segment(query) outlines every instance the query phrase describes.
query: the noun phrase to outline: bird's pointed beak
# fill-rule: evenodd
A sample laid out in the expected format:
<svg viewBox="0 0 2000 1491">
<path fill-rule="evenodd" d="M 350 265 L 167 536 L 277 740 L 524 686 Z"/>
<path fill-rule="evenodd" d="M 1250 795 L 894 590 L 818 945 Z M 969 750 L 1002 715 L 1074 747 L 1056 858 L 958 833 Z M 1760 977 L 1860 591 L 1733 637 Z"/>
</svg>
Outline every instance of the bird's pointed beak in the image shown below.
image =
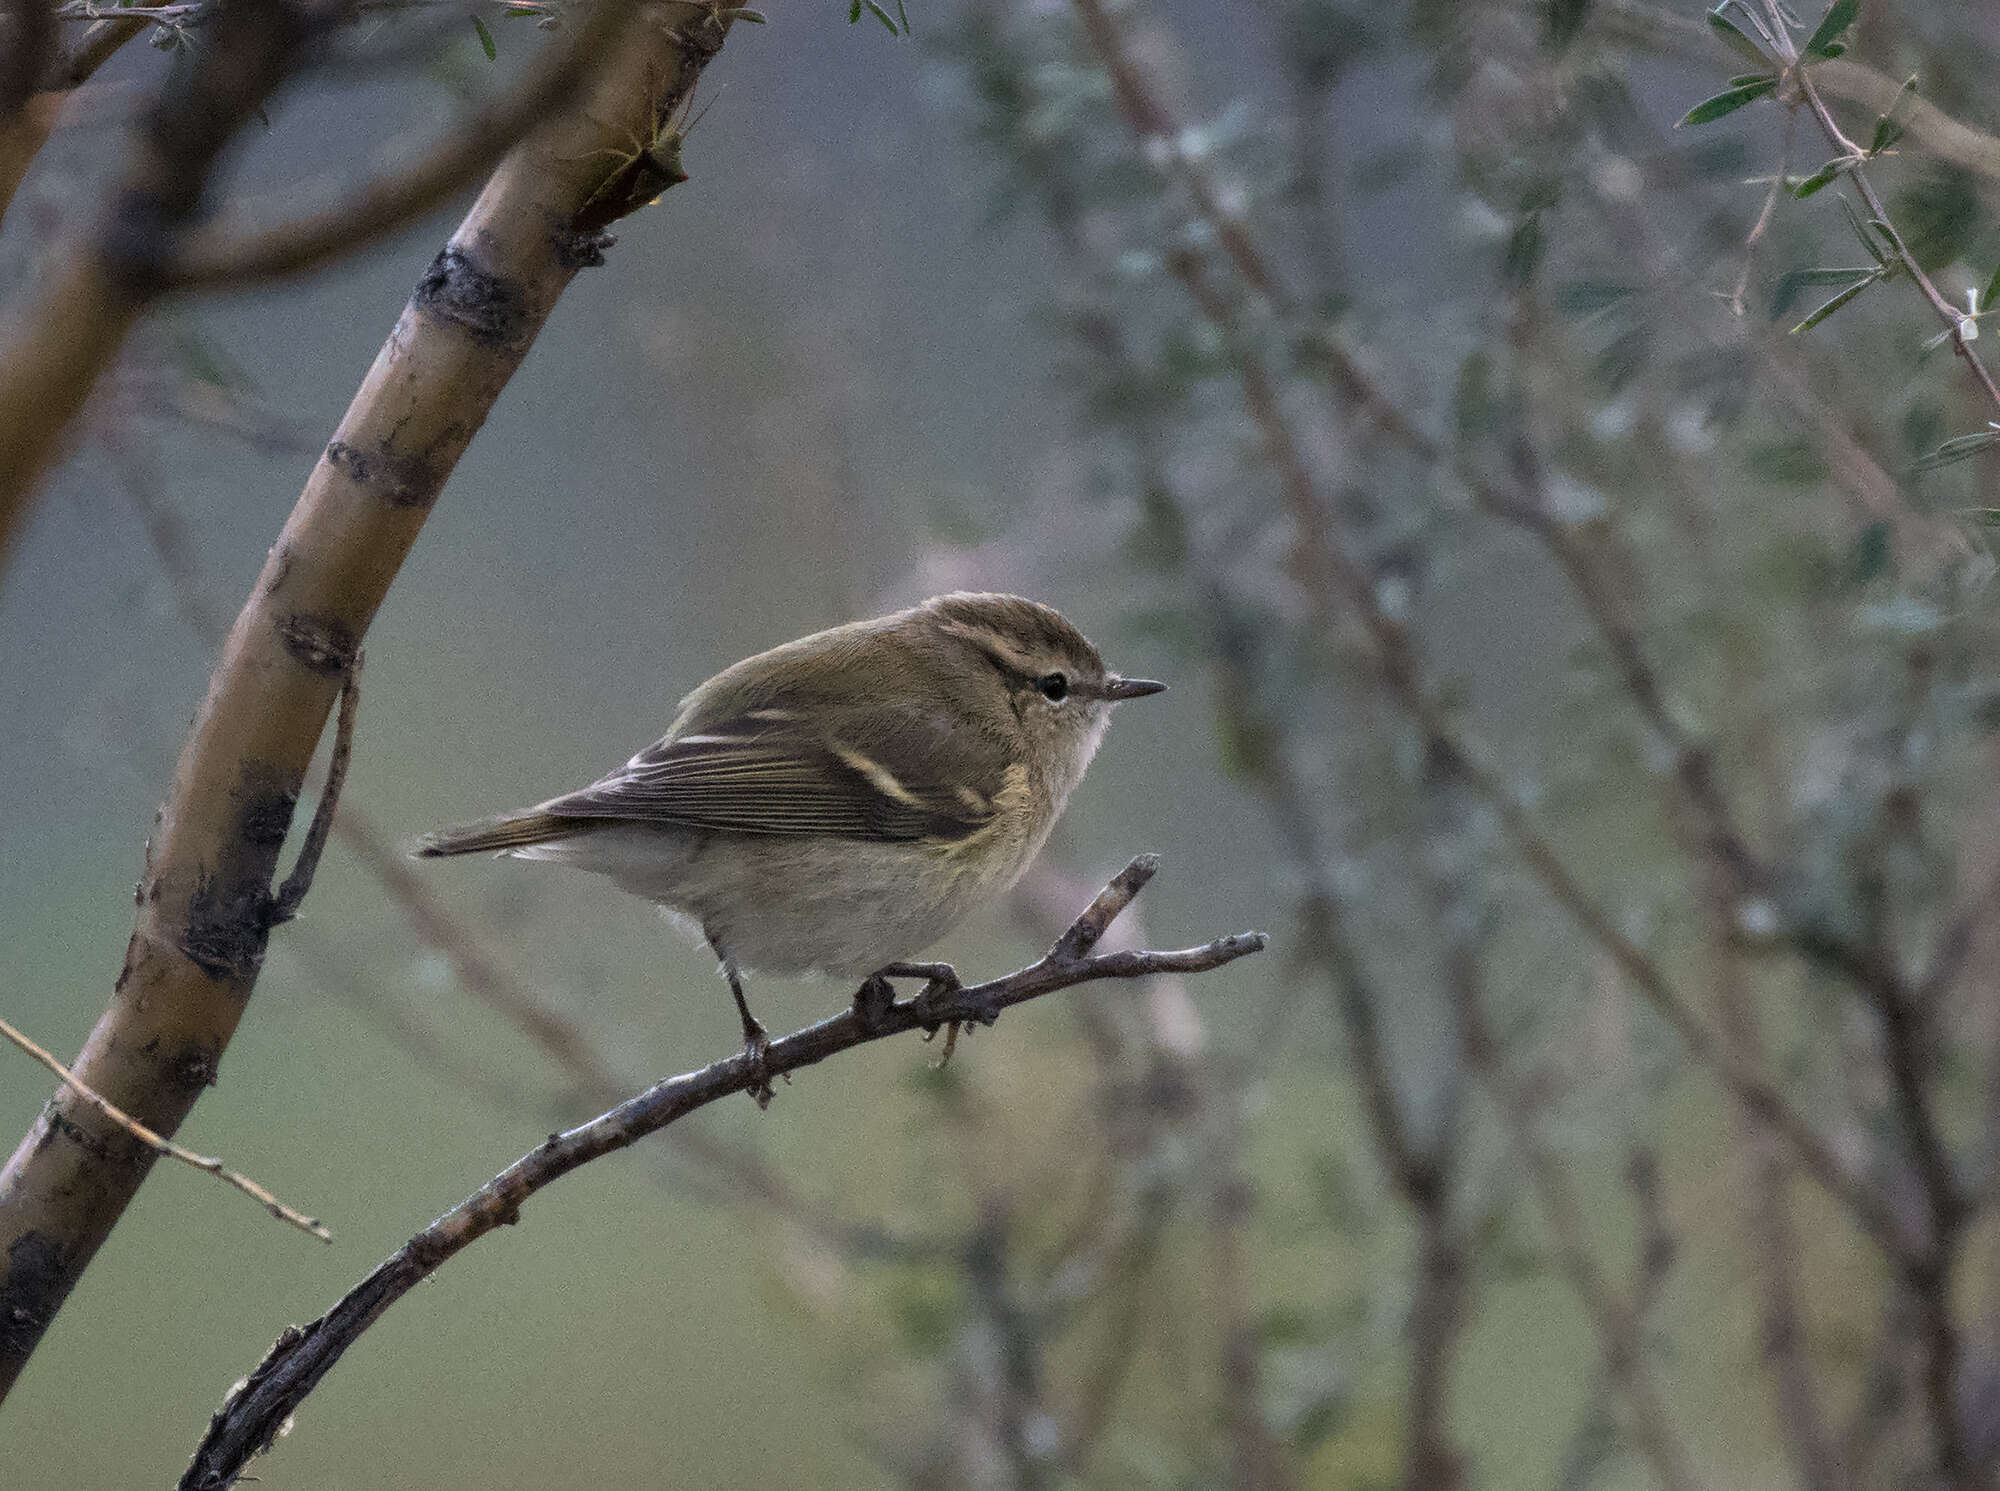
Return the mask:
<svg viewBox="0 0 2000 1491">
<path fill-rule="evenodd" d="M 1168 686 L 1163 682 L 1141 679 L 1125 678 L 1114 675 L 1107 678 L 1103 686 L 1102 694 L 1105 699 L 1114 702 L 1139 698 L 1165 691 Z"/>
</svg>

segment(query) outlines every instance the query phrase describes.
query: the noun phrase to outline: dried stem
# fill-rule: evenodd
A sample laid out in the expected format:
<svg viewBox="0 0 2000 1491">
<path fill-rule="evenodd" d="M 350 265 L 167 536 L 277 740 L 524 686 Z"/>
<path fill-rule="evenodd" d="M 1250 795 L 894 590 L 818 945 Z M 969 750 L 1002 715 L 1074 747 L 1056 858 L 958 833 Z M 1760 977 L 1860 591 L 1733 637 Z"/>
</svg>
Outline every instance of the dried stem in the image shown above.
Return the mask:
<svg viewBox="0 0 2000 1491">
<path fill-rule="evenodd" d="M 181 1483 L 182 1491 L 217 1491 L 234 1483 L 249 1457 L 269 1447 L 279 1428 L 340 1357 L 387 1308 L 458 1252 L 495 1228 L 518 1221 L 523 1204 L 553 1181 L 730 1094 L 751 1091 L 763 1075 L 744 1053 L 663 1082 L 583 1125 L 549 1138 L 407 1243 L 304 1331 L 290 1328 L 216 1415 Z M 1150 878 L 1158 862 L 1145 855 L 1107 885 L 1051 951 L 1036 963 L 998 980 L 951 991 L 934 986 L 909 999 L 895 1002 L 869 1022 L 851 1009 L 771 1043 L 766 1060 L 770 1075 L 789 1073 L 894 1033 L 937 1029 L 953 1021 L 989 1023 L 1004 1009 L 1088 981 L 1216 969 L 1265 947 L 1264 935 L 1246 932 L 1182 951 L 1091 952 L 1097 936 Z"/>
<path fill-rule="evenodd" d="M 324 1242 L 332 1242 L 331 1233 L 315 1219 L 282 1202 L 264 1186 L 225 1165 L 219 1158 L 201 1156 L 160 1136 L 89 1087 L 45 1049 L 5 1020 L 0 1018 L 0 1035 L 49 1070 L 66 1086 L 111 1121 L 158 1154 L 176 1160 L 214 1176 L 254 1199 L 275 1217 Z"/>
</svg>

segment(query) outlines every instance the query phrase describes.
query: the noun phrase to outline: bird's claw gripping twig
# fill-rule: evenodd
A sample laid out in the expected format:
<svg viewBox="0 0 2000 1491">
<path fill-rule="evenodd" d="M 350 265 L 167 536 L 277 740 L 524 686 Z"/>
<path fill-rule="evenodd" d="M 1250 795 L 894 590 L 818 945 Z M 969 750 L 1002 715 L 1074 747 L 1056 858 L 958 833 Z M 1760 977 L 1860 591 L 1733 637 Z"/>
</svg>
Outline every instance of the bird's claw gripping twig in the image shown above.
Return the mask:
<svg viewBox="0 0 2000 1491">
<path fill-rule="evenodd" d="M 855 1001 L 856 1012 L 866 1028 L 878 1030 L 893 999 L 893 991 L 888 980 L 895 977 L 924 978 L 925 984 L 915 1000 L 933 999 L 959 992 L 964 986 L 954 967 L 950 963 L 898 961 L 887 965 L 864 981 Z M 946 1032 L 945 1046 L 937 1066 L 940 1070 L 950 1061 L 964 1020 L 951 1020 L 928 1028 L 924 1037 L 926 1041 L 934 1039 L 941 1028 Z M 971 1019 L 990 1026 L 998 1019 L 998 1004 L 989 1004 L 973 1012 Z"/>
<path fill-rule="evenodd" d="M 744 1052 L 751 1065 L 752 1081 L 747 1090 L 760 1109 L 767 1109 L 774 1095 L 768 1059 L 770 1040 L 763 1026 L 753 1020 L 746 1023 L 744 1030 L 745 1043 Z"/>
</svg>

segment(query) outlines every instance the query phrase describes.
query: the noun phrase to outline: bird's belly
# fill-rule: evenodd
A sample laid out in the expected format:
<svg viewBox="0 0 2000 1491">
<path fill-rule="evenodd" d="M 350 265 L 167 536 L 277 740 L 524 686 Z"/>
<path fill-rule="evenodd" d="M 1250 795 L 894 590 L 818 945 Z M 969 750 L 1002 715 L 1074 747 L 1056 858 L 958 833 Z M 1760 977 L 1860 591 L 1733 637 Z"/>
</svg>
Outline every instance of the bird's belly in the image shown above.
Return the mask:
<svg viewBox="0 0 2000 1491">
<path fill-rule="evenodd" d="M 617 824 L 532 850 L 531 857 L 551 859 L 605 875 L 630 893 L 656 902 L 695 921 L 723 954 L 743 970 L 782 975 L 812 972 L 860 976 L 921 951 L 1010 884 L 1020 869 L 1017 855 L 987 856 L 977 869 L 957 857 L 904 844 L 883 845 L 843 839 L 698 833 Z"/>
<path fill-rule="evenodd" d="M 980 876 L 922 862 L 908 845 L 885 846 L 841 839 L 772 839 L 747 842 L 738 838 L 726 865 L 710 871 L 710 855 L 696 861 L 675 905 L 698 920 L 723 951 L 745 969 L 780 975 L 814 972 L 857 977 L 922 951 L 978 907 L 986 889 Z"/>
</svg>

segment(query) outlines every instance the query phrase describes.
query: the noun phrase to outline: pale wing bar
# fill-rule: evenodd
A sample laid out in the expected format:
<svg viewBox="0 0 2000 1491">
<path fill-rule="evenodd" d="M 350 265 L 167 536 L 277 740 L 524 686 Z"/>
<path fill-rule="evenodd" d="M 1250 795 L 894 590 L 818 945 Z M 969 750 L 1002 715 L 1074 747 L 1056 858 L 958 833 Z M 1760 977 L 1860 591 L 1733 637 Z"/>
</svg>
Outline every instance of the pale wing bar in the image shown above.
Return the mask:
<svg viewBox="0 0 2000 1491">
<path fill-rule="evenodd" d="M 992 816 L 990 803 L 980 812 L 957 794 L 945 794 L 907 768 L 900 772 L 851 748 L 817 740 L 767 733 L 740 736 L 711 729 L 679 740 L 664 740 L 595 784 L 542 804 L 540 811 L 562 818 L 605 818 L 743 833 L 832 836 L 886 842 L 961 838 L 984 826 Z"/>
</svg>

